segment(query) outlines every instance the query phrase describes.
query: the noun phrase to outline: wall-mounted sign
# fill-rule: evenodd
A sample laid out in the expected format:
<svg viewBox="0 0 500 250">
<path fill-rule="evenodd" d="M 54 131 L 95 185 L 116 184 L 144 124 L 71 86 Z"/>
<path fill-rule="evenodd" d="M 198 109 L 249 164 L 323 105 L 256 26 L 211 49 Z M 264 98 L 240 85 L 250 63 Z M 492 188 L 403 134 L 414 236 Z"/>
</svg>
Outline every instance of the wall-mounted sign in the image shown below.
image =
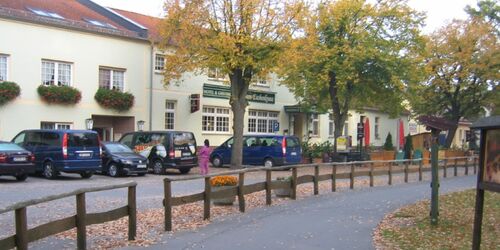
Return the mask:
<svg viewBox="0 0 500 250">
<path fill-rule="evenodd" d="M 409 128 L 409 133 L 412 134 L 416 134 L 417 132 L 417 126 L 419 126 L 415 123 L 411 123 L 411 122 L 408 124 Z"/>
<path fill-rule="evenodd" d="M 486 138 L 484 154 L 484 164 L 483 181 L 495 184 L 500 186 L 500 129 L 494 129 L 486 131 Z"/>
<path fill-rule="evenodd" d="M 208 84 L 203 84 L 203 97 L 207 97 L 225 99 L 229 99 L 231 95 L 231 90 L 229 86 L 224 86 Z M 256 102 L 270 104 L 275 104 L 275 93 L 251 90 L 248 90 L 247 96 L 247 100 L 252 102 Z"/>
</svg>

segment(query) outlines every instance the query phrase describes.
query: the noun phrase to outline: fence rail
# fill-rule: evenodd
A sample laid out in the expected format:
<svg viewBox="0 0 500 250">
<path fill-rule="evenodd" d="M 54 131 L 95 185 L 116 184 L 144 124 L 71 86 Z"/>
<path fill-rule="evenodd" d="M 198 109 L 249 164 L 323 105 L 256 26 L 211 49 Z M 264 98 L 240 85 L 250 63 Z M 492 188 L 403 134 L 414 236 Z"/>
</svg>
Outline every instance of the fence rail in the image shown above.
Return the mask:
<svg viewBox="0 0 500 250">
<path fill-rule="evenodd" d="M 77 229 L 77 249 L 86 249 L 86 226 L 90 225 L 103 223 L 116 220 L 123 217 L 128 216 L 129 221 L 128 236 L 128 240 L 134 240 L 136 236 L 136 190 L 137 182 L 129 182 L 122 184 L 78 189 L 74 191 L 21 202 L 9 206 L 0 210 L 0 214 L 14 211 L 15 223 L 15 234 L 0 240 L 0 249 L 10 249 L 15 247 L 21 250 L 28 249 L 28 243 L 75 228 Z M 27 216 L 27 207 L 64 198 L 70 197 L 76 196 L 76 214 L 72 216 L 56 220 L 28 229 Z M 121 207 L 104 212 L 96 213 L 86 213 L 86 193 L 103 191 L 116 189 L 120 188 L 128 188 L 128 201 L 126 206 Z"/>
<path fill-rule="evenodd" d="M 404 174 L 404 182 L 407 183 L 409 178 L 409 174 L 418 173 L 418 180 L 422 181 L 423 172 L 428 172 L 432 168 L 423 166 L 423 161 L 428 159 L 420 158 L 422 159 L 382 161 L 365 161 L 334 163 L 304 164 L 290 166 L 266 168 L 267 167 L 254 167 L 227 171 L 223 173 L 204 175 L 206 176 L 184 176 L 172 178 L 168 177 L 164 179 L 164 225 L 166 231 L 172 231 L 172 207 L 202 201 L 204 206 L 203 219 L 210 219 L 211 199 L 227 198 L 238 196 L 239 208 L 240 212 L 245 212 L 245 195 L 251 194 L 257 192 L 266 191 L 266 205 L 272 205 L 272 190 L 277 189 L 289 189 L 291 192 L 290 199 L 296 199 L 297 195 L 297 186 L 306 183 L 313 183 L 313 195 L 319 194 L 319 182 L 324 181 L 331 181 L 331 191 L 335 193 L 337 180 L 342 179 L 349 179 L 349 185 L 350 189 L 354 188 L 356 177 L 369 177 L 369 186 L 374 187 L 374 177 L 388 175 L 388 185 L 393 185 L 393 174 Z M 474 175 L 477 171 L 477 156 L 472 156 L 468 157 L 457 157 L 442 159 L 439 162 L 439 168 L 443 170 L 443 179 L 448 177 L 448 169 L 453 168 L 454 172 L 454 176 L 458 176 L 458 168 L 465 168 L 464 174 L 469 175 L 469 167 L 473 167 Z M 172 196 L 172 182 L 177 182 L 191 180 L 204 179 L 206 189 L 202 192 L 181 196 Z M 239 175 L 238 185 L 229 187 L 224 190 L 213 191 L 209 181 L 213 177 L 222 175 Z M 265 181 L 251 184 L 244 185 L 245 173 L 265 171 L 266 175 Z M 277 170 L 286 170 L 291 168 L 291 181 L 286 181 L 272 180 L 272 171 Z M 309 174 L 298 176 L 298 168 L 314 168 L 314 174 Z M 350 166 L 350 172 L 338 173 L 338 166 Z M 320 167 L 331 167 L 331 173 L 320 175 Z M 380 169 L 374 167 L 375 164 L 382 164 L 386 164 L 387 169 Z M 364 166 L 369 168 L 369 170 L 356 170 L 356 166 Z M 418 168 L 410 168 L 410 165 L 418 164 Z"/>
</svg>

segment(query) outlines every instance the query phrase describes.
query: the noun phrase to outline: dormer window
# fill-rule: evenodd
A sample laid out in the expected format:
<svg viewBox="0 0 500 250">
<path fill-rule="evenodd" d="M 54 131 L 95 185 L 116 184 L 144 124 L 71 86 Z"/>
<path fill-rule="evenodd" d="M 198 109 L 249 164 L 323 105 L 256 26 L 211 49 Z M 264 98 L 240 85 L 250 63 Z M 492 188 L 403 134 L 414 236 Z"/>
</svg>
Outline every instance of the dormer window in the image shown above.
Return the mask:
<svg viewBox="0 0 500 250">
<path fill-rule="evenodd" d="M 87 19 L 83 19 L 89 23 L 94 25 L 97 26 L 108 28 L 116 29 L 116 27 L 108 23 L 102 22 L 97 20 Z"/>
<path fill-rule="evenodd" d="M 64 19 L 65 18 L 58 14 L 57 13 L 44 10 L 38 9 L 28 8 L 29 10 L 38 15 L 48 17 L 56 18 L 60 19 Z"/>
</svg>

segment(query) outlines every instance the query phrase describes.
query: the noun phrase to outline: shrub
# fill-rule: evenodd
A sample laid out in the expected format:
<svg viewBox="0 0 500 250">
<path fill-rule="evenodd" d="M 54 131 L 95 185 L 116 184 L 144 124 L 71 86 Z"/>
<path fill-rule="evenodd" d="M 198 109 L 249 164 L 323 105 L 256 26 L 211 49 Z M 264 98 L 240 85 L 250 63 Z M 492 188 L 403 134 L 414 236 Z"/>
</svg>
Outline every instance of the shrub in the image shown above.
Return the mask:
<svg viewBox="0 0 500 250">
<path fill-rule="evenodd" d="M 410 134 L 408 134 L 405 139 L 404 149 L 405 155 L 405 159 L 411 159 L 413 148 L 412 142 L 412 138 Z"/>
<path fill-rule="evenodd" d="M 211 186 L 215 187 L 222 186 L 233 186 L 237 185 L 238 179 L 237 177 L 231 176 L 216 176 L 212 178 L 211 178 L 210 182 Z"/>
<path fill-rule="evenodd" d="M 49 86 L 40 85 L 37 89 L 37 91 L 42 100 L 48 103 L 53 104 L 74 104 L 78 103 L 81 99 L 81 93 L 78 89 L 68 86 L 57 86 L 53 85 Z"/>
<path fill-rule="evenodd" d="M 16 83 L 12 82 L 0 82 L 0 105 L 3 105 L 10 101 L 14 100 L 16 98 L 20 95 L 20 88 Z"/>
<path fill-rule="evenodd" d="M 387 136 L 383 147 L 385 151 L 386 150 L 393 150 L 394 148 L 392 141 L 392 136 L 390 132 L 389 132 Z"/>
<path fill-rule="evenodd" d="M 134 97 L 131 93 L 125 92 L 121 92 L 117 90 L 113 90 L 101 88 L 100 87 L 93 98 L 102 106 L 109 109 L 113 109 L 117 111 L 127 111 L 133 106 L 134 102 Z"/>
</svg>

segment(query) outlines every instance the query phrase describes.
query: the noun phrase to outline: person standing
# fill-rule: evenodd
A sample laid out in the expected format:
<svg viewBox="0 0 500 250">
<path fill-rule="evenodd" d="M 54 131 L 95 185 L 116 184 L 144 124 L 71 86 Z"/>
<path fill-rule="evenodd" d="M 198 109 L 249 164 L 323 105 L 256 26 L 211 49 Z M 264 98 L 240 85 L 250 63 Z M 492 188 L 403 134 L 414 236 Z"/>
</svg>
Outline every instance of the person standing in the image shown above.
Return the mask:
<svg viewBox="0 0 500 250">
<path fill-rule="evenodd" d="M 204 146 L 200 149 L 199 154 L 199 163 L 200 171 L 202 175 L 206 175 L 209 173 L 209 169 L 208 164 L 211 151 L 209 146 L 209 141 L 210 140 L 206 139 L 204 141 Z"/>
</svg>

